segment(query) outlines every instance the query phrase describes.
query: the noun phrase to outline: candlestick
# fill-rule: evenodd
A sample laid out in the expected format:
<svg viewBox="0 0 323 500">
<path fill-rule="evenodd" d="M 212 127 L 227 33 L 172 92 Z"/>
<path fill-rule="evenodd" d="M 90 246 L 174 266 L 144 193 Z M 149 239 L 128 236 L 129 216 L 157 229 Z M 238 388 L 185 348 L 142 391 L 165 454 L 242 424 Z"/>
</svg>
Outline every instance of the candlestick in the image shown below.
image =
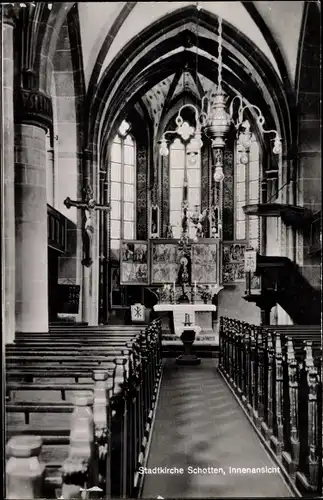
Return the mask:
<svg viewBox="0 0 323 500">
<path fill-rule="evenodd" d="M 190 315 L 187 313 L 185 313 L 184 327 L 185 326 L 190 326 L 191 324 L 190 319 Z"/>
<path fill-rule="evenodd" d="M 174 299 L 174 304 L 175 302 L 175 297 L 176 289 L 176 285 L 175 280 L 173 284 Z"/>
</svg>

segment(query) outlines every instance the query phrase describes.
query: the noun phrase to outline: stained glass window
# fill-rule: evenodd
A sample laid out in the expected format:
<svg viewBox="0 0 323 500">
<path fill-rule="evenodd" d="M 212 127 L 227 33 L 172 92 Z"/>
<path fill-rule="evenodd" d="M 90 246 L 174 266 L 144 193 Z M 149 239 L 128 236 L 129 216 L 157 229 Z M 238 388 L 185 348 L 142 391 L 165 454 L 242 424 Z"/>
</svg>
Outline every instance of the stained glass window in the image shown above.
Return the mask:
<svg viewBox="0 0 323 500">
<path fill-rule="evenodd" d="M 124 121 L 119 128 L 119 132 L 115 137 L 111 149 L 110 176 L 110 198 L 111 202 L 110 223 L 110 229 L 111 249 L 115 255 L 119 251 L 121 239 L 135 239 L 135 193 L 136 171 L 136 158 L 135 160 L 136 150 L 135 143 L 128 131 L 130 127 L 128 123 Z"/>
<path fill-rule="evenodd" d="M 247 165 L 241 161 L 242 155 L 242 150 L 241 146 L 237 143 L 236 179 L 236 189 L 235 218 L 235 235 L 237 240 L 246 240 L 246 217 L 244 213 L 242 208 L 246 203 L 246 183 L 248 171 Z"/>
<path fill-rule="evenodd" d="M 184 143 L 177 137 L 170 146 L 170 153 L 169 164 L 170 174 L 169 178 L 170 194 L 170 225 L 171 223 L 174 238 L 180 238 L 181 234 L 182 203 L 183 199 L 183 187 L 185 163 L 186 162 L 188 185 L 188 200 L 189 212 L 194 212 L 196 205 L 200 208 L 201 198 L 201 159 L 200 152 L 194 156 L 194 159 L 189 160 Z"/>
<path fill-rule="evenodd" d="M 259 198 L 260 194 L 259 189 L 260 176 L 259 161 L 259 146 L 254 135 L 252 135 L 250 151 L 247 155 L 243 155 L 243 150 L 238 141 L 236 144 L 236 157 L 235 208 L 235 239 L 247 241 L 249 245 L 255 249 L 259 249 L 259 217 L 255 216 L 245 216 L 242 206 L 249 204 L 254 204 L 259 203 Z"/>
</svg>

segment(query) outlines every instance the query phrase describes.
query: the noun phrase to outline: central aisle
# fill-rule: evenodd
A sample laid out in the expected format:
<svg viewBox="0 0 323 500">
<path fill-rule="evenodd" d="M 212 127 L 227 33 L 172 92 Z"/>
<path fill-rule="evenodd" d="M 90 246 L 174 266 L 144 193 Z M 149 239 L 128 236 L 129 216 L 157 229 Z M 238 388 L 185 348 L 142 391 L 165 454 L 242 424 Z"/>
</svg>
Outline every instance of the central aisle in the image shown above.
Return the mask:
<svg viewBox="0 0 323 500">
<path fill-rule="evenodd" d="M 251 468 L 275 468 L 275 465 L 264 449 L 238 403 L 216 369 L 216 360 L 203 358 L 200 366 L 177 366 L 174 359 L 164 360 L 164 371 L 148 463 L 147 468 L 162 467 L 184 469 L 184 474 L 145 474 L 142 498 L 156 498 L 160 495 L 165 498 L 252 497 L 292 497 L 291 493 L 278 472 L 236 474 L 230 473 L 230 467 Z M 222 468 L 224 472 L 189 474 L 189 466 L 193 468 Z"/>
</svg>

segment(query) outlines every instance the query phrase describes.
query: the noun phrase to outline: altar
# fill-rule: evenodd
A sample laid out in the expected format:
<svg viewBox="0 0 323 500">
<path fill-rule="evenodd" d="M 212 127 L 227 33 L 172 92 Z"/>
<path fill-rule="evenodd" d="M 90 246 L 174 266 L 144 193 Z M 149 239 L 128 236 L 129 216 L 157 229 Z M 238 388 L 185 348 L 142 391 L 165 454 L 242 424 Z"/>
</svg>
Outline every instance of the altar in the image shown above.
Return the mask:
<svg viewBox="0 0 323 500">
<path fill-rule="evenodd" d="M 198 345 L 201 338 L 205 337 L 205 333 L 209 333 L 215 342 L 215 333 L 212 328 L 212 315 L 216 310 L 216 306 L 210 304 L 188 303 L 183 304 L 163 303 L 154 305 L 154 311 L 162 314 L 168 312 L 169 326 L 169 335 L 163 333 L 162 338 L 162 343 L 164 346 L 168 344 L 169 337 L 172 345 L 173 341 L 184 344 L 184 353 L 176 358 L 176 363 L 181 364 L 200 364 L 201 360 L 192 351 L 192 345 Z"/>
<path fill-rule="evenodd" d="M 173 328 L 170 326 L 170 331 L 174 330 L 174 335 L 180 337 L 184 325 L 192 327 L 196 327 L 196 332 L 197 336 L 204 333 L 205 334 L 213 332 L 212 325 L 212 312 L 216 312 L 216 306 L 209 304 L 189 304 L 157 304 L 153 307 L 155 312 L 160 312 L 164 311 L 173 313 Z"/>
</svg>

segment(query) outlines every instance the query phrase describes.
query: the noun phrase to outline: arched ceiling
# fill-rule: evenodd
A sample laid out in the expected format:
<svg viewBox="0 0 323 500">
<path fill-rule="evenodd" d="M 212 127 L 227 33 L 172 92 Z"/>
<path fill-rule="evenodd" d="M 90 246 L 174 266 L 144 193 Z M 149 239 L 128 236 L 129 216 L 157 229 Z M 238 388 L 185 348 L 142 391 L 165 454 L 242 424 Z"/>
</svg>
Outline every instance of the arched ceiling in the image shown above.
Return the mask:
<svg viewBox="0 0 323 500">
<path fill-rule="evenodd" d="M 86 85 L 89 85 L 94 67 L 100 54 L 100 76 L 128 42 L 136 37 L 140 37 L 140 33 L 151 24 L 166 15 L 181 8 L 191 5 L 197 5 L 197 2 L 144 2 L 78 2 Z M 257 2 L 200 2 L 200 6 L 206 11 L 222 17 L 250 39 L 262 52 L 269 60 L 279 76 L 283 78 L 277 60 L 277 55 L 274 47 L 268 41 L 266 29 L 270 31 L 274 39 L 278 44 L 291 82 L 294 83 L 298 44 L 304 1 L 295 2 L 274 0 Z M 101 51 L 105 43 L 106 50 Z"/>
<path fill-rule="evenodd" d="M 168 107 L 186 92 L 194 102 L 217 83 L 218 61 L 218 17 L 223 18 L 223 84 L 230 97 L 240 93 L 248 101 L 259 107 L 265 116 L 266 124 L 279 128 L 282 135 L 287 134 L 289 143 L 297 128 L 296 113 L 295 78 L 299 43 L 305 1 L 294 2 L 277 0 L 237 2 L 226 1 L 208 2 L 93 2 L 59 3 L 54 4 L 48 19 L 48 29 L 45 34 L 37 66 L 40 76 L 39 81 L 45 91 L 50 91 L 50 61 L 54 53 L 60 26 L 74 5 L 78 16 L 80 39 L 78 49 L 83 62 L 82 73 L 86 90 L 86 121 L 89 125 L 87 142 L 93 138 L 99 147 L 100 142 L 113 126 L 113 122 L 127 112 L 125 108 L 128 104 L 141 106 L 151 118 L 156 130 L 158 119 L 163 119 Z"/>
<path fill-rule="evenodd" d="M 281 48 L 285 63 L 292 83 L 294 84 L 296 75 L 297 57 L 302 18 L 304 6 L 304 1 L 298 1 L 292 2 L 292 7 L 290 1 L 262 1 L 254 2 L 260 15 L 268 27 L 277 43 Z"/>
<path fill-rule="evenodd" d="M 197 102 L 216 85 L 218 69 L 218 17 L 223 18 L 223 85 L 230 98 L 239 93 L 248 101 L 258 106 L 264 114 L 268 126 L 279 127 L 281 134 L 287 133 L 289 142 L 293 134 L 294 84 L 304 2 L 274 1 L 222 2 L 77 2 L 80 31 L 84 79 L 87 92 L 87 108 L 89 127 L 88 138 L 95 137 L 98 146 L 110 132 L 119 114 L 125 114 L 127 105 L 140 105 L 150 117 L 155 132 L 171 105 L 175 105 L 186 93 L 193 102 Z M 62 3 L 60 7 L 54 7 L 56 14 L 74 4 Z"/>
<path fill-rule="evenodd" d="M 213 28 L 218 20 L 202 9 L 198 12 L 194 5 L 179 12 L 175 12 L 166 19 L 156 23 L 125 47 L 119 55 L 103 73 L 96 95 L 96 102 L 105 109 L 102 115 L 109 115 L 113 119 L 130 103 L 143 99 L 154 125 L 154 131 L 158 131 L 158 121 L 174 99 L 185 91 L 193 97 L 193 101 L 200 100 L 205 93 L 217 83 L 218 71 L 218 37 Z M 275 75 L 271 88 L 279 87 L 279 77 L 268 60 L 247 38 L 240 35 L 236 28 L 224 22 L 223 33 L 223 80 L 226 90 L 231 97 L 237 94 L 243 95 L 246 99 L 259 107 L 268 118 L 271 114 L 272 126 L 279 127 L 279 122 L 275 108 L 275 103 L 268 90 L 268 74 Z M 106 137 L 110 132 L 103 127 L 101 136 Z M 98 111 L 93 109 L 92 115 L 96 116 Z"/>
<path fill-rule="evenodd" d="M 127 2 L 79 2 L 78 6 L 82 44 L 84 73 L 86 86 L 88 86 L 94 66 L 106 37 L 110 35 L 110 43 L 113 43 L 113 34 L 111 35 L 112 28 L 114 23 Z"/>
</svg>

